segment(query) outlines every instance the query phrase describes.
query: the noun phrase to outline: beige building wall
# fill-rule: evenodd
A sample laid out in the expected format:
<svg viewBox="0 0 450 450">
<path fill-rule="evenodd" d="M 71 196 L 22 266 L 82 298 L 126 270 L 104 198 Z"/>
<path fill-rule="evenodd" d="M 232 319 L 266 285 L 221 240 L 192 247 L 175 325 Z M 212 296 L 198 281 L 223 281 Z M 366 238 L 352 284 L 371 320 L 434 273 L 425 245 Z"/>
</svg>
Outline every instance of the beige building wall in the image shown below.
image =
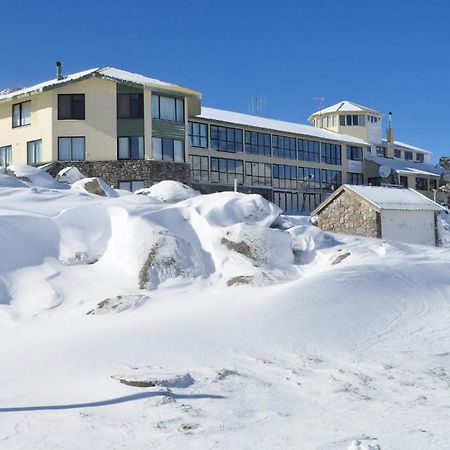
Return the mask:
<svg viewBox="0 0 450 450">
<path fill-rule="evenodd" d="M 117 159 L 117 115 L 116 82 L 97 78 L 90 78 L 76 83 L 69 83 L 59 88 L 51 90 L 53 97 L 53 160 L 58 160 L 58 137 L 69 137 L 86 136 L 86 160 L 90 161 L 97 160 L 101 161 Z M 57 120 L 57 108 L 58 94 L 85 94 L 85 120 Z"/>
<path fill-rule="evenodd" d="M 148 90 L 143 90 L 144 112 L 144 150 L 145 152 L 144 159 L 149 160 L 153 158 L 152 141 L 152 120 L 151 103 L 152 91 Z"/>
<path fill-rule="evenodd" d="M 41 94 L 28 97 L 0 104 L 0 147 L 12 145 L 12 164 L 27 164 L 27 142 L 42 139 L 42 162 L 50 162 L 52 159 L 52 92 L 46 92 Z M 12 125 L 12 106 L 18 103 L 31 100 L 31 124 L 13 128 Z"/>
</svg>

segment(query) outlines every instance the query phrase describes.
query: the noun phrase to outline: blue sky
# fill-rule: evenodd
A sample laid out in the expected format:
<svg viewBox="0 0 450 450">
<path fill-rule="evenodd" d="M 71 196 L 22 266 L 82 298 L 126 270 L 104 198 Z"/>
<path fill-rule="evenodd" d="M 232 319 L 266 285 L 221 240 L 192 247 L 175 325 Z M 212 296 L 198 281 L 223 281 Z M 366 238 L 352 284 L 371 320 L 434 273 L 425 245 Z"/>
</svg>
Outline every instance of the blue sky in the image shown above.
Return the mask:
<svg viewBox="0 0 450 450">
<path fill-rule="evenodd" d="M 203 105 L 249 113 L 249 100 L 258 94 L 265 97 L 265 106 L 260 115 L 305 123 L 310 113 L 317 109 L 317 97 L 325 97 L 324 106 L 346 99 L 374 108 L 386 114 L 392 111 L 396 139 L 433 150 L 435 161 L 443 154 L 450 154 L 450 60 L 450 2 L 443 0 L 429 2 L 413 0 L 322 0 L 308 1 L 226 0 L 167 0 L 155 1 L 129 0 L 125 2 L 82 0 L 72 1 L 22 1 L 2 4 L 2 25 L 0 87 L 25 86 L 54 77 L 54 62 L 62 59 L 66 74 L 92 67 L 110 65 L 183 85 L 203 92 Z"/>
</svg>

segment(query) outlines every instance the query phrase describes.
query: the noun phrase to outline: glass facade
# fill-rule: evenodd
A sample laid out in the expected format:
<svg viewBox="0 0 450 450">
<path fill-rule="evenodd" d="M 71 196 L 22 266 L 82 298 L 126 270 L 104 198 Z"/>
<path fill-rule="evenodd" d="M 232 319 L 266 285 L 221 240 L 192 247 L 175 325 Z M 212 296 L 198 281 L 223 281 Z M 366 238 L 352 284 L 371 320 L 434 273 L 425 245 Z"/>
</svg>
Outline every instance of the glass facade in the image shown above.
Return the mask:
<svg viewBox="0 0 450 450">
<path fill-rule="evenodd" d="M 245 176 L 246 184 L 257 186 L 271 186 L 272 182 L 272 165 L 268 163 L 246 162 L 245 165 Z"/>
<path fill-rule="evenodd" d="M 201 123 L 193 122 L 189 121 L 188 127 L 190 143 L 192 147 L 204 148 L 208 148 L 208 125 Z"/>
<path fill-rule="evenodd" d="M 275 157 L 287 159 L 297 159 L 296 138 L 287 137 L 285 136 L 273 135 L 272 140 L 273 156 Z"/>
<path fill-rule="evenodd" d="M 286 189 L 297 189 L 297 168 L 294 166 L 285 165 L 273 164 L 272 177 L 273 175 L 273 187 L 277 188 Z"/>
<path fill-rule="evenodd" d="M 181 162 L 185 162 L 184 153 L 184 141 L 167 138 L 157 138 L 153 137 L 152 140 L 153 159 L 158 160 Z"/>
<path fill-rule="evenodd" d="M 298 139 L 298 159 L 303 161 L 320 162 L 320 143 L 317 141 Z"/>
<path fill-rule="evenodd" d="M 169 121 L 180 122 L 184 122 L 184 99 L 175 98 L 154 94 L 152 94 L 152 118 L 157 119 Z"/>
<path fill-rule="evenodd" d="M 222 158 L 218 158 L 210 157 L 211 173 L 211 182 L 215 183 L 230 184 L 234 184 L 235 178 L 239 184 L 244 184 L 244 177 L 243 162 L 242 160 L 238 160 Z"/>
<path fill-rule="evenodd" d="M 216 126 L 211 125 L 210 129 L 211 135 L 211 149 L 221 151 L 232 152 L 236 153 L 243 152 L 243 130 L 239 129 L 226 127 Z"/>
<path fill-rule="evenodd" d="M 333 191 L 337 188 L 342 184 L 342 175 L 341 171 L 331 170 L 322 169 L 321 173 L 322 175 L 322 185 L 325 191 Z"/>
<path fill-rule="evenodd" d="M 327 164 L 336 165 L 341 165 L 342 161 L 341 146 L 336 144 L 322 143 L 321 146 L 321 161 Z"/>
<path fill-rule="evenodd" d="M 320 169 L 318 168 L 298 167 L 298 184 L 299 190 L 309 191 L 310 190 L 321 190 L 321 182 Z"/>
<path fill-rule="evenodd" d="M 192 180 L 198 182 L 209 182 L 209 162 L 207 156 L 200 156 L 192 155 L 188 158 L 190 163 Z"/>
<path fill-rule="evenodd" d="M 249 154 L 253 154 L 265 156 L 271 156 L 270 134 L 251 131 L 245 131 L 245 153 Z"/>
</svg>

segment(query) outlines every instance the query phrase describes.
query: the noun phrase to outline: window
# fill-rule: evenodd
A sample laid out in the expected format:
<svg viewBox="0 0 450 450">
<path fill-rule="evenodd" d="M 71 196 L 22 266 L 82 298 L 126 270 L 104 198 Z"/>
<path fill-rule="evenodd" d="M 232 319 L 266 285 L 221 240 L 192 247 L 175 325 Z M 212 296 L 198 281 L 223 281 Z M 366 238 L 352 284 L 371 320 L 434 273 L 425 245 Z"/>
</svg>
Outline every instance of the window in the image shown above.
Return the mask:
<svg viewBox="0 0 450 450">
<path fill-rule="evenodd" d="M 428 182 L 427 178 L 417 177 L 416 178 L 416 190 L 422 190 L 424 191 L 428 190 Z"/>
<path fill-rule="evenodd" d="M 132 192 L 134 192 L 140 189 L 144 189 L 144 181 L 142 180 L 128 180 L 124 181 L 119 181 L 118 186 L 118 188 L 122 190 L 126 190 Z"/>
<path fill-rule="evenodd" d="M 408 188 L 408 177 L 404 176 L 400 176 L 400 185 L 405 188 Z"/>
<path fill-rule="evenodd" d="M 129 137 L 118 137 L 118 151 L 117 155 L 119 160 L 135 160 L 144 159 L 144 136 L 133 136 Z"/>
<path fill-rule="evenodd" d="M 215 126 L 211 125 L 210 129 L 211 133 L 211 148 L 215 150 L 231 152 L 243 152 L 243 131 L 239 129 L 224 127 Z"/>
<path fill-rule="evenodd" d="M 430 178 L 429 183 L 430 181 L 430 190 L 437 190 L 437 180 L 435 179 Z"/>
<path fill-rule="evenodd" d="M 351 126 L 352 124 L 352 115 L 346 115 L 346 124 L 347 126 Z"/>
<path fill-rule="evenodd" d="M 288 159 L 297 159 L 296 140 L 297 139 L 283 136 L 273 135 L 272 137 L 273 157 L 283 158 Z"/>
<path fill-rule="evenodd" d="M 138 118 L 144 118 L 144 113 L 143 94 L 134 93 L 136 94 L 117 94 L 117 116 L 119 119 Z"/>
<path fill-rule="evenodd" d="M 152 97 L 152 118 L 170 121 L 180 122 L 184 122 L 184 100 L 176 98 L 169 97 L 153 94 Z"/>
<path fill-rule="evenodd" d="M 365 122 L 366 116 L 364 115 L 359 115 L 359 125 L 361 126 L 365 126 Z"/>
<path fill-rule="evenodd" d="M 20 103 L 12 105 L 12 127 L 14 128 L 31 124 L 31 101 L 30 101 Z"/>
<path fill-rule="evenodd" d="M 385 157 L 385 148 L 383 147 L 376 147 L 376 155 L 381 157 Z"/>
<path fill-rule="evenodd" d="M 58 159 L 61 161 L 70 161 L 85 160 L 85 137 L 58 137 Z"/>
<path fill-rule="evenodd" d="M 316 162 L 320 162 L 320 146 L 319 142 L 310 140 L 298 139 L 298 158 L 299 160 Z"/>
<path fill-rule="evenodd" d="M 153 159 L 160 160 L 180 162 L 184 162 L 184 141 L 180 140 L 176 140 L 169 138 L 152 138 L 153 155 Z"/>
<path fill-rule="evenodd" d="M 416 161 L 423 163 L 424 161 L 424 154 L 420 153 L 416 153 Z"/>
<path fill-rule="evenodd" d="M 325 190 L 329 191 L 333 191 L 342 184 L 342 174 L 340 171 L 332 170 L 328 170 L 322 169 L 322 183 Z"/>
<path fill-rule="evenodd" d="M 351 146 L 347 146 L 347 159 L 349 160 L 358 161 L 362 161 L 363 159 L 363 154 L 362 147 Z"/>
<path fill-rule="evenodd" d="M 334 144 L 325 143 L 321 143 L 321 158 L 322 162 L 329 164 L 336 165 L 342 165 L 341 147 L 340 145 Z"/>
<path fill-rule="evenodd" d="M 271 186 L 272 182 L 272 165 L 267 163 L 247 162 L 246 161 L 245 166 L 246 183 L 255 186 Z"/>
<path fill-rule="evenodd" d="M 208 148 L 208 126 L 209 125 L 195 122 L 189 122 L 188 126 L 189 128 L 189 133 L 190 143 L 192 147 Z"/>
<path fill-rule="evenodd" d="M 370 115 L 369 117 L 368 115 L 368 122 L 373 123 L 377 123 L 378 121 L 378 117 Z"/>
<path fill-rule="evenodd" d="M 297 168 L 293 166 L 283 165 L 274 164 L 272 173 L 273 177 L 273 185 L 275 188 L 290 189 L 297 189 Z"/>
<path fill-rule="evenodd" d="M 340 126 L 345 126 L 346 122 L 346 116 L 344 115 L 340 115 L 339 118 L 339 122 Z"/>
<path fill-rule="evenodd" d="M 191 168 L 191 176 L 193 181 L 202 182 L 209 182 L 209 164 L 207 156 L 201 156 L 191 155 L 189 159 Z"/>
<path fill-rule="evenodd" d="M 357 173 L 350 173 L 350 171 L 347 175 L 347 181 L 349 184 L 356 185 L 364 185 L 363 174 Z"/>
<path fill-rule="evenodd" d="M 270 134 L 256 132 L 250 131 L 245 131 L 245 152 L 249 154 L 254 154 L 266 156 L 271 156 L 271 151 Z"/>
<path fill-rule="evenodd" d="M 85 120 L 85 94 L 58 94 L 58 120 L 68 120 L 72 119 L 79 120 Z"/>
<path fill-rule="evenodd" d="M 36 141 L 31 141 L 27 142 L 27 164 L 37 164 L 42 162 L 42 140 L 34 140 Z"/>
<path fill-rule="evenodd" d="M 394 157 L 396 158 L 400 158 L 401 160 L 401 150 L 399 149 L 394 149 Z"/>
<path fill-rule="evenodd" d="M 235 178 L 239 184 L 243 184 L 244 180 L 243 164 L 243 160 L 236 160 L 221 158 L 214 158 L 210 158 L 211 168 L 211 182 L 216 183 L 230 184 L 234 184 Z"/>
<path fill-rule="evenodd" d="M 299 190 L 303 190 L 307 191 L 312 190 L 317 190 L 321 189 L 320 169 L 316 168 L 298 167 L 298 178 Z"/>
<path fill-rule="evenodd" d="M 279 192 L 280 191 L 273 191 L 273 202 L 279 206 L 284 212 L 295 212 L 299 210 L 299 194 L 297 193 L 283 191 Z"/>
<path fill-rule="evenodd" d="M 413 158 L 413 153 L 410 151 L 405 151 L 404 154 L 404 159 L 407 160 L 412 160 Z"/>
<path fill-rule="evenodd" d="M 2 146 L 4 147 L 0 147 L 0 167 L 4 168 L 10 165 L 11 165 L 12 159 L 12 146 Z"/>
<path fill-rule="evenodd" d="M 371 155 L 372 151 L 371 147 L 367 147 L 366 150 L 366 155 Z"/>
</svg>

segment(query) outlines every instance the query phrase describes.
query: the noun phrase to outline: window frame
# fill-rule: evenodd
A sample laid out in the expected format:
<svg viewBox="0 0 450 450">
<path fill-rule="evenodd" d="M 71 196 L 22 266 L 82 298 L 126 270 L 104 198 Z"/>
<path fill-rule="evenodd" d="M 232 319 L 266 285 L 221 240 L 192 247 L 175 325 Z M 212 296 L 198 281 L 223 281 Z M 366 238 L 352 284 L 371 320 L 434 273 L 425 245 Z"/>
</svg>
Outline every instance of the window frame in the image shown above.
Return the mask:
<svg viewBox="0 0 450 450">
<path fill-rule="evenodd" d="M 144 136 L 119 136 L 117 139 L 117 160 L 144 160 L 145 158 L 145 141 Z M 142 143 L 142 154 L 141 156 L 140 154 L 138 158 L 133 158 L 132 142 L 133 138 L 140 138 Z M 128 157 L 124 158 L 120 156 L 120 140 L 123 139 L 127 139 L 128 141 Z M 138 148 L 138 152 L 139 154 L 139 150 Z"/>
<path fill-rule="evenodd" d="M 125 190 L 133 193 L 138 190 L 140 189 L 144 189 L 145 187 L 145 180 L 119 180 L 117 185 L 118 187 L 118 189 Z M 132 187 L 133 183 L 137 183 L 135 182 L 142 183 L 142 187 L 138 188 L 133 190 Z M 120 186 L 120 185 L 124 183 L 129 183 L 130 185 L 130 189 L 126 189 Z"/>
<path fill-rule="evenodd" d="M 320 145 L 321 162 L 327 164 L 331 165 L 335 165 L 342 166 L 342 146 L 339 144 L 330 143 L 326 142 L 321 142 Z"/>
<path fill-rule="evenodd" d="M 200 148 L 205 148 L 205 149 L 209 148 L 209 125 L 201 122 L 188 121 L 188 132 L 189 142 L 191 147 Z M 207 130 L 204 136 L 201 129 Z M 202 140 L 206 140 L 205 145 L 202 145 Z M 198 133 L 196 133 L 195 127 L 198 126 Z M 198 142 L 196 144 L 194 138 L 198 138 Z"/>
<path fill-rule="evenodd" d="M 239 159 L 235 159 L 215 157 L 211 157 L 210 161 L 211 183 L 224 184 L 234 184 L 234 179 L 237 179 L 237 184 L 244 184 L 244 160 Z M 241 170 L 237 170 L 239 165 Z M 234 169 L 229 166 L 233 166 L 234 164 Z M 220 170 L 224 168 L 227 170 Z"/>
<path fill-rule="evenodd" d="M 86 137 L 84 136 L 58 136 L 58 149 L 57 147 L 58 153 L 58 161 L 85 161 L 86 159 L 86 155 L 87 151 L 86 150 Z M 84 154 L 83 159 L 73 159 L 73 140 L 76 139 L 82 139 L 84 144 L 83 143 L 84 149 Z M 69 159 L 61 159 L 60 156 L 60 143 L 62 139 L 70 139 L 71 141 L 71 149 L 70 147 L 71 158 Z"/>
<path fill-rule="evenodd" d="M 272 137 L 272 156 L 283 159 L 296 160 L 298 159 L 298 147 L 297 138 L 293 137 L 274 134 Z"/>
<path fill-rule="evenodd" d="M 422 177 L 415 177 L 415 189 L 419 191 L 428 191 L 428 178 Z M 419 183 L 419 181 L 420 179 L 422 183 L 424 180 L 424 184 Z"/>
<path fill-rule="evenodd" d="M 185 109 L 185 99 L 182 97 L 175 97 L 154 93 L 152 93 L 151 100 L 151 113 L 152 119 L 162 120 L 165 121 L 179 123 L 185 123 L 185 116 L 186 118 Z M 173 100 L 174 104 L 174 109 L 175 119 L 161 118 L 161 98 L 168 100 Z M 178 106 L 180 101 L 182 105 L 182 110 L 180 114 Z M 154 107 L 155 105 L 154 99 L 157 99 L 157 112 Z M 181 114 L 181 120 L 178 119 Z"/>
<path fill-rule="evenodd" d="M 186 141 L 172 138 L 166 138 L 152 137 L 152 159 L 162 161 L 167 161 L 179 163 L 185 163 L 186 159 L 185 142 Z M 179 142 L 182 150 L 183 159 L 174 159 L 177 154 L 175 142 Z M 156 151 L 155 153 L 156 146 L 155 143 L 160 140 L 159 151 L 161 158 L 155 158 Z M 170 140 L 171 149 L 166 149 L 168 144 Z M 172 159 L 170 158 L 166 158 L 165 156 L 171 154 Z"/>
<path fill-rule="evenodd" d="M 0 167 L 5 168 L 12 164 L 12 145 L 7 145 L 5 146 L 0 146 L 0 159 L 3 163 L 4 164 L 0 164 Z M 4 152 L 6 157 L 3 160 L 3 155 L 1 154 Z"/>
<path fill-rule="evenodd" d="M 191 174 L 192 181 L 197 182 L 209 182 L 209 157 L 201 155 L 189 155 L 189 162 Z M 206 165 L 203 164 L 206 160 Z"/>
<path fill-rule="evenodd" d="M 84 93 L 72 93 L 70 94 L 58 94 L 57 103 L 57 120 L 86 120 L 86 97 Z M 62 99 L 70 96 L 70 117 L 61 117 L 61 103 Z M 74 105 L 75 103 L 74 98 L 79 96 L 83 98 L 83 114 L 78 117 L 74 117 Z"/>
<path fill-rule="evenodd" d="M 12 121 L 12 128 L 19 128 L 25 126 L 31 125 L 31 100 L 29 100 L 22 102 L 13 104 L 11 109 L 12 113 L 11 119 Z M 21 123 L 24 121 L 23 112 L 23 105 L 25 104 L 29 104 L 29 122 L 25 123 Z M 14 116 L 14 111 L 16 107 L 19 107 L 19 124 L 15 126 L 14 120 L 15 114 Z"/>
<path fill-rule="evenodd" d="M 235 153 L 244 153 L 244 130 L 240 128 L 229 127 L 217 125 L 210 125 L 210 146 L 212 150 L 224 152 Z M 240 134 L 241 140 L 237 140 L 236 136 Z M 218 138 L 214 137 L 216 128 L 217 130 L 217 137 Z M 230 139 L 231 134 L 233 134 L 233 138 Z"/>
<path fill-rule="evenodd" d="M 30 165 L 34 164 L 38 164 L 42 162 L 42 139 L 36 139 L 38 140 L 27 141 L 27 164 Z M 36 144 L 40 142 L 39 153 L 39 157 L 40 158 L 36 158 Z M 34 145 L 33 146 L 32 150 L 33 158 L 31 158 L 35 161 L 30 161 L 29 155 L 30 157 L 30 144 Z M 39 159 L 39 161 L 35 160 Z"/>
<path fill-rule="evenodd" d="M 116 99 L 117 105 L 117 119 L 144 119 L 144 97 L 143 93 L 117 93 Z M 129 101 L 128 110 L 126 115 L 120 114 L 120 110 L 119 105 L 120 99 L 123 99 L 125 97 L 129 97 Z M 137 109 L 136 113 L 133 113 L 133 106 L 132 97 L 134 96 L 138 96 Z"/>
</svg>

